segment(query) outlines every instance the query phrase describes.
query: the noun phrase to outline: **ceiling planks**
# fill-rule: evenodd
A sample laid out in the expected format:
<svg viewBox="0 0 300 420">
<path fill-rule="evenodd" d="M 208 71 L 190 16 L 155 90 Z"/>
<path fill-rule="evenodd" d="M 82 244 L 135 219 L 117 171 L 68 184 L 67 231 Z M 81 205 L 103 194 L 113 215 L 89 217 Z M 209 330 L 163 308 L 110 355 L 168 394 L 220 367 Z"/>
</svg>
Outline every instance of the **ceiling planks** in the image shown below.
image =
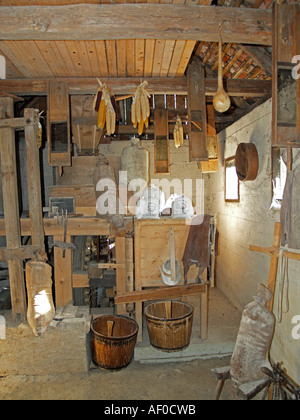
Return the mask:
<svg viewBox="0 0 300 420">
<path fill-rule="evenodd" d="M 128 0 L 118 0 L 117 4 L 112 0 L 85 0 L 84 4 L 79 0 L 1 0 L 0 5 L 0 22 L 8 7 L 14 11 L 26 8 L 28 20 L 22 15 L 20 31 L 26 38 L 26 22 L 37 29 L 33 30 L 35 38 L 27 41 L 14 39 L 15 35 L 15 27 L 10 39 L 0 41 L 0 52 L 7 60 L 7 78 L 27 77 L 25 78 L 69 77 L 180 77 L 184 75 L 188 64 L 193 55 L 199 55 L 206 66 L 208 77 L 215 73 L 217 63 L 216 56 L 217 42 L 209 43 L 202 40 L 188 39 L 190 27 L 188 21 L 190 10 L 196 11 L 203 8 L 211 18 L 216 17 L 216 9 L 222 9 L 222 23 L 241 5 L 242 1 L 230 0 L 234 8 L 208 7 L 212 0 L 168 0 L 166 5 L 166 0 L 147 0 L 148 4 L 144 5 L 144 0 L 135 0 L 135 4 L 129 4 Z M 74 26 L 72 39 L 43 40 L 38 38 L 43 32 L 43 20 L 39 20 L 38 15 L 31 15 L 29 11 L 44 10 L 62 10 L 75 10 L 68 21 L 79 19 L 78 12 L 93 6 L 93 10 L 99 10 L 99 6 L 118 7 L 110 10 L 122 10 L 119 6 L 139 7 L 150 6 L 154 11 L 163 8 L 170 13 L 163 18 L 167 23 L 161 28 L 162 32 L 158 33 L 155 24 L 148 30 L 152 32 L 153 37 L 149 38 L 119 39 L 78 39 L 78 32 Z M 237 53 L 249 58 L 240 52 L 241 45 L 229 43 L 224 45 L 223 52 L 223 60 L 231 59 L 226 64 L 229 71 L 226 77 L 244 77 L 246 73 L 242 69 L 253 69 L 253 73 L 247 77 L 256 77 L 263 78 L 269 74 L 268 59 L 262 47 L 247 45 L 251 57 L 255 62 L 255 54 L 260 56 L 259 69 L 250 61 L 240 60 Z M 174 14 L 174 7 L 184 7 L 182 15 L 173 22 L 173 27 L 179 24 L 176 28 L 176 38 L 172 39 L 157 39 L 159 35 L 164 37 L 168 30 L 171 19 Z M 217 21 L 213 21 L 214 36 L 216 33 Z M 249 16 L 249 7 L 241 12 Z M 143 27 L 143 21 L 139 18 L 139 29 Z M 265 22 L 260 23 L 266 33 Z M 0 33 L 6 29 L 0 25 Z M 181 31 L 186 39 L 181 39 Z M 231 50 L 234 44 L 237 51 Z M 260 71 L 266 67 L 266 73 Z M 139 30 L 134 35 L 141 35 Z M 71 9 L 64 9 L 70 5 Z M 200 21 L 197 26 L 202 26 Z M 231 56 L 227 54 L 229 49 Z M 235 60 L 231 61 L 233 56 Z"/>
<path fill-rule="evenodd" d="M 0 41 L 0 52 L 9 60 L 8 67 L 19 69 L 19 75 L 31 78 L 66 77 L 180 77 L 184 75 L 188 63 L 197 41 L 153 40 L 138 39 L 134 40 L 76 41 L 70 40 L 46 41 L 42 40 L 14 41 Z"/>
<path fill-rule="evenodd" d="M 7 78 L 14 84 L 8 86 L 11 92 L 17 92 L 22 83 L 13 87 L 17 79 L 31 79 L 32 84 L 28 91 L 41 94 L 48 81 L 54 78 L 64 80 L 71 79 L 71 91 L 77 93 L 85 91 L 91 93 L 98 87 L 96 76 L 107 83 L 118 93 L 130 93 L 141 79 L 146 78 L 154 93 L 175 93 L 185 96 L 184 77 L 188 65 L 197 55 L 205 66 L 207 81 L 206 95 L 211 96 L 214 92 L 217 74 L 219 34 L 221 29 L 223 45 L 223 65 L 225 84 L 235 96 L 253 103 L 253 98 L 259 98 L 270 93 L 269 84 L 271 77 L 271 0 L 218 0 L 218 6 L 211 6 L 211 0 L 0 0 L 0 54 L 6 58 Z M 119 88 L 118 84 L 127 84 L 127 89 Z M 0 89 L 6 84 L 0 81 Z"/>
</svg>

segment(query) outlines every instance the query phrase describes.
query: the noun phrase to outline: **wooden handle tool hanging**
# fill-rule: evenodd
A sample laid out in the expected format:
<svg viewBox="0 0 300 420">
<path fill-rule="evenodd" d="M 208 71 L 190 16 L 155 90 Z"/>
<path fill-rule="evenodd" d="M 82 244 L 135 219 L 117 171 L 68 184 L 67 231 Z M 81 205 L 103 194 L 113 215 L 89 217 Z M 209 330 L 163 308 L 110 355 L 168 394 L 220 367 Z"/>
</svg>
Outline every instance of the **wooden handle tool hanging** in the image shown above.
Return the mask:
<svg viewBox="0 0 300 420">
<path fill-rule="evenodd" d="M 223 87 L 223 80 L 222 59 L 222 40 L 220 35 L 219 48 L 219 52 L 218 73 L 218 89 L 216 94 L 213 99 L 213 103 L 215 110 L 222 113 L 227 111 L 229 109 L 230 105 L 230 99 L 228 95 L 225 91 Z"/>
</svg>

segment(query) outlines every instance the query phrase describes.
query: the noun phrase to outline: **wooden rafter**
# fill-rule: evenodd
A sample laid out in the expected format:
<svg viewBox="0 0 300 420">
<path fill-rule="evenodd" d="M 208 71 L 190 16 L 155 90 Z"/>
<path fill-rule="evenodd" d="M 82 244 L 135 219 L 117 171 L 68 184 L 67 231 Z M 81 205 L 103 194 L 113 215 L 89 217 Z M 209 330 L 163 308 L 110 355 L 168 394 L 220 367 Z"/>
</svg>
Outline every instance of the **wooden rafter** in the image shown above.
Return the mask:
<svg viewBox="0 0 300 420">
<path fill-rule="evenodd" d="M 223 74 L 226 75 L 226 74 L 230 69 L 236 62 L 241 55 L 242 55 L 243 51 L 242 49 L 238 48 L 235 54 L 231 59 L 223 71 Z"/>
<path fill-rule="evenodd" d="M 271 92 L 271 81 L 261 80 L 229 79 L 225 81 L 227 90 L 230 96 L 242 96 L 261 97 Z M 45 95 L 47 91 L 48 82 L 54 79 L 11 79 L 9 80 L 0 80 L 0 92 L 7 92 L 22 95 Z M 148 90 L 150 94 L 170 94 L 187 95 L 187 82 L 185 77 L 179 78 L 147 78 L 148 84 Z M 101 81 L 111 87 L 115 95 L 133 94 L 140 82 L 140 78 L 102 78 Z M 98 81 L 94 78 L 79 78 L 63 79 L 57 78 L 56 81 L 68 81 L 69 90 L 69 94 L 94 94 L 98 87 Z M 217 79 L 213 78 L 206 78 L 205 83 L 205 92 L 206 96 L 210 96 L 214 95 L 217 89 Z"/>
<path fill-rule="evenodd" d="M 272 13 L 268 10 L 245 8 L 230 8 L 193 5 L 165 4 L 83 4 L 63 6 L 24 6 L 0 7 L 0 40 L 55 40 L 136 39 L 138 34 L 138 39 L 166 39 L 199 40 L 214 42 L 219 41 L 219 33 L 214 28 L 222 26 L 222 38 L 224 42 L 271 45 L 272 41 Z"/>
</svg>

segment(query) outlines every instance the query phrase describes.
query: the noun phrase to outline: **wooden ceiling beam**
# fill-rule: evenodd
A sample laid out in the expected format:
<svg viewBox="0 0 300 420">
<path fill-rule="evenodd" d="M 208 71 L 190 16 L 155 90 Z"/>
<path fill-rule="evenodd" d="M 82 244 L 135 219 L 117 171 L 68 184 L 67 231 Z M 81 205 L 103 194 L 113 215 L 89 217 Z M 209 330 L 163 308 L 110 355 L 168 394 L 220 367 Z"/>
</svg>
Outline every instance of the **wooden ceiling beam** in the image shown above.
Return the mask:
<svg viewBox="0 0 300 420">
<path fill-rule="evenodd" d="M 224 84 L 227 92 L 231 96 L 261 97 L 271 93 L 271 81 L 267 80 L 231 79 L 225 79 Z M 13 94 L 38 96 L 47 94 L 47 86 L 50 81 L 55 79 L 8 79 L 0 80 L 0 92 L 7 92 Z M 170 78 L 150 78 L 145 79 L 148 83 L 148 90 L 150 94 L 168 94 L 187 95 L 187 82 L 186 77 Z M 133 94 L 140 83 L 142 79 L 133 77 L 117 78 L 101 78 L 101 82 L 106 84 L 111 88 L 115 95 Z M 64 81 L 68 83 L 69 90 L 69 94 L 95 94 L 99 86 L 96 78 L 56 78 L 55 81 Z M 205 78 L 205 96 L 213 96 L 217 90 L 217 79 L 211 78 Z"/>
<path fill-rule="evenodd" d="M 140 3 L 130 4 L 79 4 L 59 6 L 0 6 L 0 40 L 103 40 L 120 39 L 159 39 L 198 40 L 212 42 L 218 42 L 220 33 L 216 28 L 221 28 L 223 42 L 268 45 L 272 45 L 272 15 L 271 10 L 244 8 L 194 5 Z"/>
</svg>

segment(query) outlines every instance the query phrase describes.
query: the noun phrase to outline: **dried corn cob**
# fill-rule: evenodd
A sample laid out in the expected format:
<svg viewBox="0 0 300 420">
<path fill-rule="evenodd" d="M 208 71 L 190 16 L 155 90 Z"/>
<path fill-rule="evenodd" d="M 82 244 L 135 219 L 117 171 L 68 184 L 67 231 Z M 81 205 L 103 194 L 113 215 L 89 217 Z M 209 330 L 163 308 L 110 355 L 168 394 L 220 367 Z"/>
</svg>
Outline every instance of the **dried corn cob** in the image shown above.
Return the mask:
<svg viewBox="0 0 300 420">
<path fill-rule="evenodd" d="M 138 135 L 142 135 L 144 126 L 148 127 L 148 120 L 150 113 L 150 108 L 149 101 L 150 95 L 145 88 L 148 84 L 146 81 L 140 84 L 136 90 L 134 95 L 132 104 L 131 109 L 131 118 L 134 128 L 138 127 Z"/>
<path fill-rule="evenodd" d="M 42 126 L 40 122 L 38 122 L 37 138 L 37 147 L 40 148 L 41 148 L 42 144 Z"/>
<path fill-rule="evenodd" d="M 106 105 L 104 99 L 102 99 L 100 103 L 100 105 L 98 111 L 98 116 L 97 123 L 98 127 L 102 128 L 103 129 L 105 125 L 106 115 Z"/>
<path fill-rule="evenodd" d="M 96 112 L 98 112 L 97 124 L 100 128 L 104 129 L 106 123 L 106 131 L 109 136 L 115 132 L 116 115 L 115 106 L 115 100 L 114 95 L 110 94 L 106 84 L 102 84 L 100 80 L 97 79 L 100 86 L 95 97 L 93 105 Z"/>
<path fill-rule="evenodd" d="M 181 119 L 178 114 L 177 116 L 176 123 L 173 131 L 175 147 L 177 148 L 183 145 L 183 140 L 184 142 L 183 135 L 183 128 Z"/>
</svg>

